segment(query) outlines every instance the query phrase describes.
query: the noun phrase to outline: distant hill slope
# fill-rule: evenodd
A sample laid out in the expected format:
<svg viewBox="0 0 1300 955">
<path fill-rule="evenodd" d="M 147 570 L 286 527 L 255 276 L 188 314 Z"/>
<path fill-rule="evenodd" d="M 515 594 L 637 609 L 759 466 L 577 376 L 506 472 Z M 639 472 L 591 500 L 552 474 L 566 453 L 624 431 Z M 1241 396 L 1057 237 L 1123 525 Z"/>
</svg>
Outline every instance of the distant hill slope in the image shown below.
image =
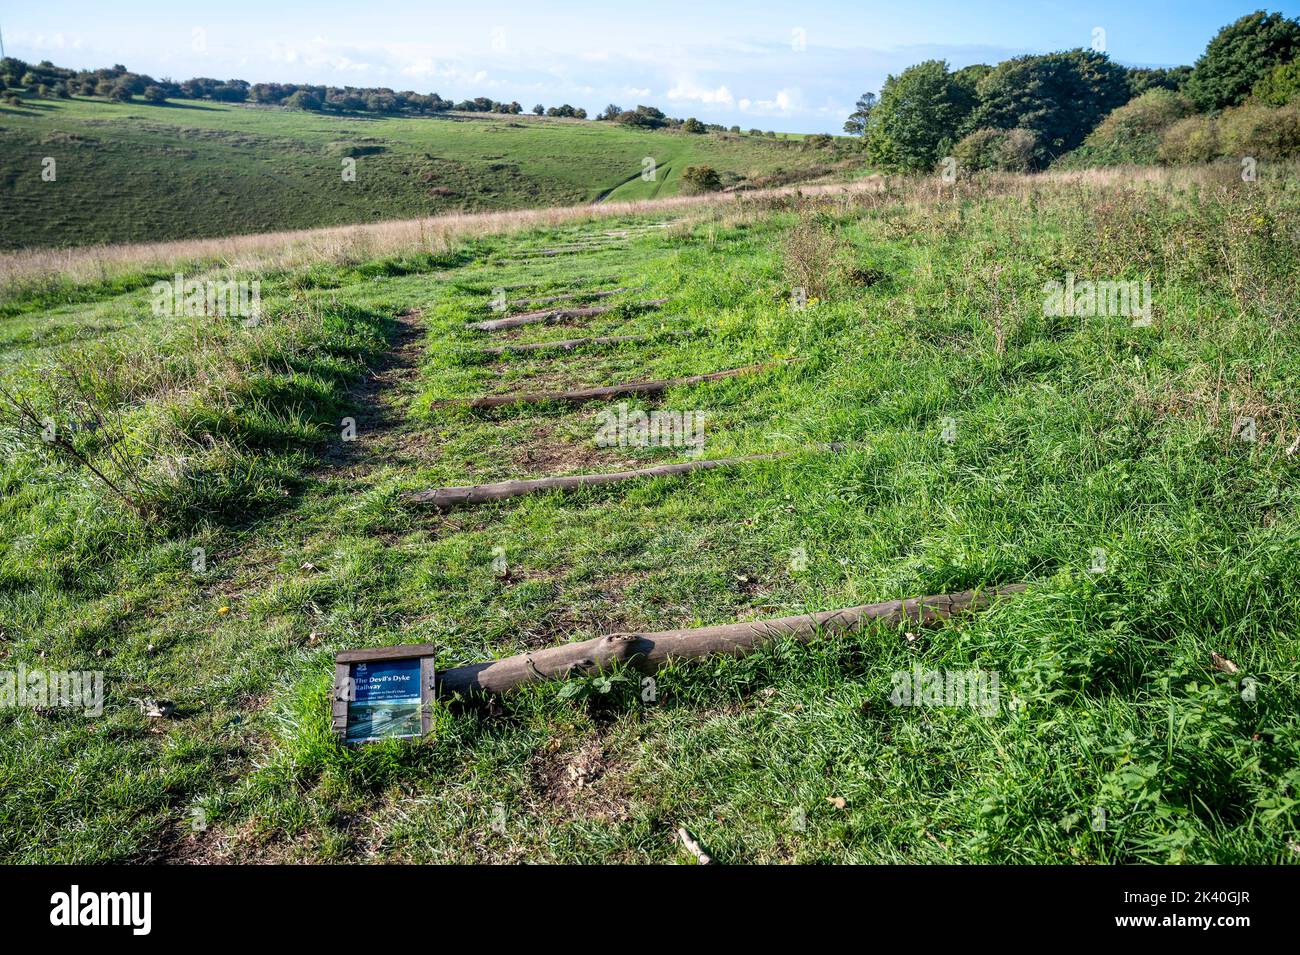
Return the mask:
<svg viewBox="0 0 1300 955">
<path fill-rule="evenodd" d="M 816 174 L 836 158 L 833 149 L 811 148 L 797 139 L 637 130 L 609 123 L 521 116 L 451 114 L 441 117 L 340 117 L 274 108 L 177 101 L 161 105 L 80 99 L 24 99 L 22 107 L 0 107 L 0 204 L 5 212 L 0 249 L 189 238 L 350 223 L 441 213 L 675 195 L 685 166 L 706 163 L 721 172 L 725 183 L 774 176 L 786 180 Z M 356 159 L 356 181 L 343 181 L 343 159 Z M 653 182 L 640 179 L 645 156 L 657 164 Z M 41 178 L 45 157 L 54 158 L 54 182 Z"/>
</svg>

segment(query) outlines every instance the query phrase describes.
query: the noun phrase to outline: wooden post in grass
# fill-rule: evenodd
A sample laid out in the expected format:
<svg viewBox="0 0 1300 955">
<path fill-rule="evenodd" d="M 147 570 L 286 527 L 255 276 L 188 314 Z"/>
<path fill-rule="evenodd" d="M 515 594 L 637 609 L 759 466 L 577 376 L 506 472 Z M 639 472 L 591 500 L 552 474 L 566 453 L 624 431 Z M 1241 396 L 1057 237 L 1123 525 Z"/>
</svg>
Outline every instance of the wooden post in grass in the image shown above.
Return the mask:
<svg viewBox="0 0 1300 955">
<path fill-rule="evenodd" d="M 568 492 L 599 485 L 660 477 L 673 477 L 701 470 L 729 467 L 752 462 L 775 460 L 801 453 L 806 449 L 717 459 L 704 459 L 632 470 L 507 481 L 481 485 L 444 487 L 409 493 L 403 497 L 407 502 L 431 506 L 442 511 L 483 503 L 550 491 Z M 844 448 L 844 443 L 813 446 L 812 450 L 838 451 Z"/>
<path fill-rule="evenodd" d="M 441 692 L 469 693 L 474 692 L 503 693 L 529 683 L 586 675 L 622 663 L 642 672 L 652 672 L 671 659 L 687 659 L 712 655 L 740 656 L 785 636 L 806 643 L 822 632 L 851 631 L 873 622 L 892 626 L 904 622 L 925 625 L 988 607 L 995 599 L 1024 591 L 1026 584 L 1011 584 L 995 588 L 911 598 L 771 620 L 645 633 L 614 633 L 591 639 L 444 671 L 435 675 Z"/>
<path fill-rule="evenodd" d="M 473 323 L 470 327 L 476 330 L 490 332 L 532 324 L 548 324 L 574 318 L 585 318 L 607 313 L 624 306 L 616 305 L 605 305 L 576 308 L 553 309 L 523 313 L 508 317 Z M 646 308 L 661 305 L 667 302 L 668 298 L 662 298 L 631 303 L 631 307 Z"/>
<path fill-rule="evenodd" d="M 550 304 L 555 302 L 578 299 L 591 299 L 604 298 L 634 290 L 629 287 L 621 287 L 612 289 L 582 292 L 582 291 L 559 294 L 530 299 L 518 300 L 506 303 L 508 305 L 537 306 Z"/>
<path fill-rule="evenodd" d="M 673 387 L 688 386 L 771 369 L 800 359 L 786 359 L 780 362 L 765 363 L 687 377 L 626 383 L 567 391 L 505 394 L 484 396 L 468 399 L 451 399 L 430 403 L 431 408 L 463 407 L 473 409 L 486 409 L 521 404 L 538 404 L 552 402 L 561 402 L 577 404 L 619 396 L 637 394 L 656 394 Z"/>
<path fill-rule="evenodd" d="M 604 284 L 623 280 L 624 276 L 618 275 L 610 275 L 606 276 L 576 276 L 561 280 L 567 286 L 580 286 L 594 284 Z M 552 287 L 557 283 L 553 280 L 539 280 L 531 282 L 517 282 L 494 287 L 508 291 L 533 288 Z"/>
<path fill-rule="evenodd" d="M 483 355 L 498 357 L 518 353 L 553 350 L 570 351 L 578 348 L 593 347 L 686 337 L 692 332 L 679 331 L 662 334 L 630 335 L 578 338 L 528 343 L 521 343 L 479 348 L 478 352 Z"/>
</svg>

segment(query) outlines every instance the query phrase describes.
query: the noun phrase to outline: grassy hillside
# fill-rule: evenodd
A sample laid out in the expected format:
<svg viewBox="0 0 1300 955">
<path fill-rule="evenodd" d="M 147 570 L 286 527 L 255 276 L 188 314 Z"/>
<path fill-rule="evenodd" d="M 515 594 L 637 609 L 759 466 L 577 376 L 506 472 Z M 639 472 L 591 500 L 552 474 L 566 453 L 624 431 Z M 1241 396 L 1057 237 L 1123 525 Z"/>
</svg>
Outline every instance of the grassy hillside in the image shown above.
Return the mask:
<svg viewBox="0 0 1300 955">
<path fill-rule="evenodd" d="M 3 378 L 61 424 L 76 412 L 70 389 L 106 413 L 104 427 L 73 433 L 91 462 L 123 447 L 144 478 L 127 507 L 82 468 L 11 426 L 0 433 L 0 648 L 4 667 L 105 670 L 108 694 L 102 718 L 62 709 L 0 708 L 0 856 L 7 860 L 676 861 L 675 826 L 687 826 L 720 862 L 1284 862 L 1300 852 L 1300 559 L 1296 247 L 1300 215 L 1294 170 L 1270 167 L 1258 182 L 1090 180 L 1005 179 L 939 194 L 932 181 L 839 198 L 781 199 L 641 232 L 664 217 L 568 226 L 463 242 L 456 250 L 264 277 L 264 322 L 154 317 L 145 289 L 8 317 Z M 981 616 L 930 629 L 876 628 L 662 671 L 651 701 L 632 674 L 535 686 L 495 704 L 442 698 L 428 739 L 345 751 L 330 737 L 330 662 L 340 648 L 431 641 L 443 668 L 605 633 L 736 622 L 1012 581 L 1029 589 Z M 704 412 L 706 457 L 797 449 L 784 460 L 560 496 L 533 497 L 440 515 L 404 503 L 404 490 L 686 460 L 682 448 L 598 447 L 595 414 L 617 403 L 469 412 L 440 404 L 456 397 L 700 373 L 790 357 L 802 362 L 629 402 L 633 408 Z M 1152 282 L 1154 320 L 1044 315 L 1043 284 L 1066 277 Z M 603 315 L 499 335 L 473 331 L 499 286 L 515 301 L 625 287 Z M 914 669 L 999 674 L 997 709 L 892 703 L 893 676 Z M 648 336 L 619 346 L 493 357 L 480 346 L 610 334 Z M 342 417 L 356 418 L 357 442 L 341 441 Z M 165 719 L 144 712 L 164 698 L 176 707 Z M 809 290 L 809 307 L 791 306 L 794 285 Z"/>
<path fill-rule="evenodd" d="M 456 114 L 435 118 L 343 118 L 283 109 L 178 101 L 163 105 L 27 98 L 21 107 L 0 106 L 0 202 L 5 210 L 4 249 L 191 238 L 403 218 L 461 210 L 499 209 L 676 195 L 681 172 L 687 165 L 707 163 L 733 182 L 810 169 L 834 160 L 829 151 L 804 149 L 799 139 L 641 131 L 606 123 L 530 117 Z M 652 157 L 659 168 L 654 182 L 641 180 L 643 158 Z M 343 182 L 342 159 L 356 159 L 356 182 Z M 56 181 L 41 178 L 44 157 L 55 159 Z"/>
</svg>

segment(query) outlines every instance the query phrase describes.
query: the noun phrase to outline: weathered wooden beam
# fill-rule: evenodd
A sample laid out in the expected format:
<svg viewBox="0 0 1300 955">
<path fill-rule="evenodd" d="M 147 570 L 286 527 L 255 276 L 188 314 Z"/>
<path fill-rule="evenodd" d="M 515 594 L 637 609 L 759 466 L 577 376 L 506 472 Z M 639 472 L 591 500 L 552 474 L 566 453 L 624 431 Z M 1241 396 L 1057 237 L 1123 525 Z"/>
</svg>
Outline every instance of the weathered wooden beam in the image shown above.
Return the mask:
<svg viewBox="0 0 1300 955">
<path fill-rule="evenodd" d="M 520 254 L 511 259 L 500 260 L 507 263 L 516 263 L 527 262 L 567 255 L 573 255 L 596 251 L 616 250 L 623 251 L 627 249 L 627 245 L 621 241 L 606 243 L 594 243 L 541 249 L 537 250 L 520 250 Z"/>
<path fill-rule="evenodd" d="M 631 470 L 516 480 L 469 486 L 452 486 L 405 494 L 404 499 L 411 503 L 428 505 L 442 511 L 478 504 L 551 491 L 568 492 L 599 485 L 663 477 L 674 477 L 693 472 L 734 466 L 754 462 L 776 460 L 802 453 L 805 449 L 716 459 L 703 459 Z M 817 445 L 814 450 L 840 451 L 844 444 Z"/>
<path fill-rule="evenodd" d="M 1024 591 L 1026 584 L 1012 584 L 994 588 L 911 598 L 763 621 L 644 633 L 617 633 L 436 673 L 439 689 L 446 693 L 503 693 L 529 683 L 589 674 L 622 663 L 642 672 L 652 672 L 671 659 L 687 659 L 713 655 L 741 656 L 785 636 L 807 643 L 823 632 L 852 631 L 872 622 L 893 626 L 905 621 L 922 626 L 987 607 L 998 598 Z"/>
<path fill-rule="evenodd" d="M 501 346 L 485 347 L 478 349 L 479 354 L 494 356 L 549 350 L 563 350 L 567 351 L 583 347 L 592 347 L 635 342 L 676 338 L 688 336 L 690 332 L 670 332 L 665 334 L 633 335 L 577 338 L 529 343 L 509 344 Z"/>
<path fill-rule="evenodd" d="M 771 369 L 797 359 L 787 359 L 782 362 L 766 363 L 692 376 L 668 379 L 628 382 L 612 385 L 565 391 L 540 392 L 482 396 L 469 399 L 450 399 L 431 403 L 430 407 L 437 408 L 461 407 L 472 409 L 485 409 L 524 404 L 539 404 L 551 402 L 561 402 L 575 404 L 633 394 L 656 394 L 673 387 L 689 386 Z"/>
<path fill-rule="evenodd" d="M 559 280 L 567 286 L 579 286 L 595 284 L 603 284 L 623 280 L 624 276 L 618 275 L 609 275 L 607 276 L 578 276 L 563 278 Z M 520 282 L 494 286 L 492 292 L 498 289 L 510 291 L 533 288 L 553 287 L 557 284 L 557 280 L 546 279 L 530 282 Z"/>
<path fill-rule="evenodd" d="M 576 240 L 539 249 L 521 250 L 526 253 L 532 252 L 544 255 L 550 255 L 573 251 L 580 251 L 595 248 L 626 248 L 626 243 L 623 237 L 600 237 L 596 238 Z"/>
<path fill-rule="evenodd" d="M 490 332 L 532 324 L 548 324 L 574 318 L 585 318 L 606 313 L 624 306 L 616 305 L 603 305 L 586 307 L 553 309 L 523 313 L 512 316 L 473 323 L 469 326 L 476 330 Z M 667 302 L 667 298 L 630 303 L 631 307 L 646 308 L 661 305 Z"/>
<path fill-rule="evenodd" d="M 633 290 L 629 287 L 620 287 L 615 289 L 591 291 L 580 291 L 541 297 L 533 299 L 515 300 L 506 304 L 511 305 L 535 306 L 549 304 L 560 301 L 579 299 L 592 299 L 603 298 Z"/>
</svg>

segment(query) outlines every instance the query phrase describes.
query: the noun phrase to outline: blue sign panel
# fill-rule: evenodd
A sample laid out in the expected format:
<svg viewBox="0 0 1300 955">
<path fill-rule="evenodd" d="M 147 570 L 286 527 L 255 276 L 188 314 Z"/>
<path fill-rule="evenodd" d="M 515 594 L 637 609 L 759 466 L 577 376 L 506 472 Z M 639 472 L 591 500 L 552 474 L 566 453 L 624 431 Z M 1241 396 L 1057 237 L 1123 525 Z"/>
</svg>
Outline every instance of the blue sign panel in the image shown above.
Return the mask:
<svg viewBox="0 0 1300 955">
<path fill-rule="evenodd" d="M 352 663 L 351 672 L 353 695 L 348 704 L 346 739 L 347 743 L 358 743 L 390 738 L 407 738 L 421 735 L 422 727 L 421 708 L 421 659 L 416 659 Z"/>
</svg>

